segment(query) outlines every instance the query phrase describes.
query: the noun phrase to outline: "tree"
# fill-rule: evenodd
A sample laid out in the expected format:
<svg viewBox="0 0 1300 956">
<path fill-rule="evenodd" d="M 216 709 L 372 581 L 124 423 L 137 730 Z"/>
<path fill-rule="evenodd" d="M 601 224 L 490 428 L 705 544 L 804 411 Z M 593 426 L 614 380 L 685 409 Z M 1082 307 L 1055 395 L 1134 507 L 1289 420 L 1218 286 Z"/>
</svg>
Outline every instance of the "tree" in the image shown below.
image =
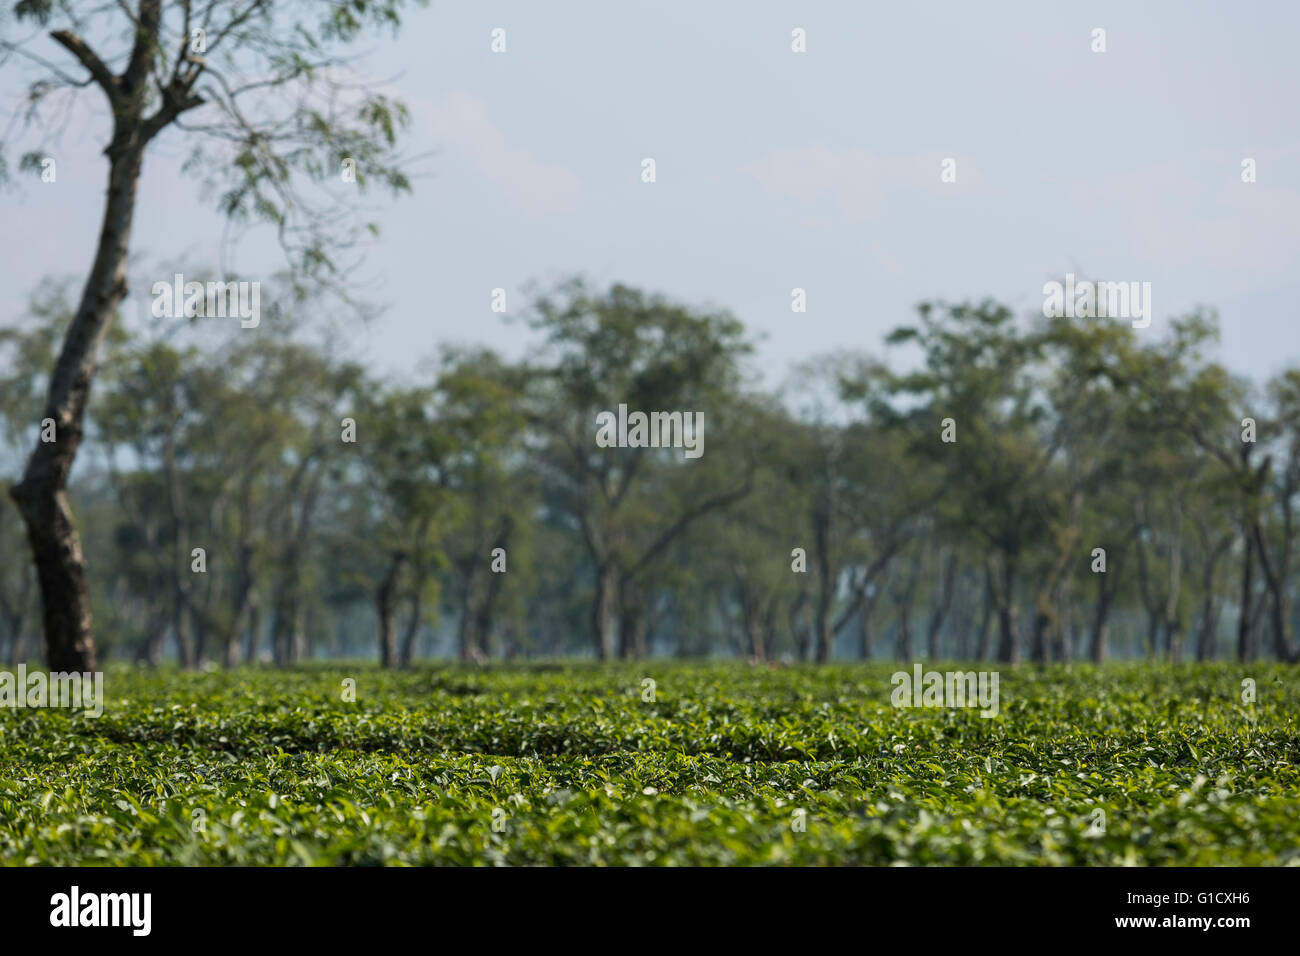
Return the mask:
<svg viewBox="0 0 1300 956">
<path fill-rule="evenodd" d="M 999 629 L 997 660 L 1014 663 L 1020 654 L 1016 589 L 1028 550 L 1047 535 L 1040 503 L 1057 448 L 1040 440 L 1047 412 L 1031 372 L 1043 348 L 1040 337 L 1017 334 L 1011 310 L 992 302 L 946 306 L 924 303 L 918 307 L 918 323 L 895 330 L 887 341 L 918 344 L 924 357 L 924 367 L 896 377 L 892 384 L 895 419 L 910 426 L 912 453 L 943 468 L 946 493 L 956 501 L 955 516 L 966 536 L 978 542 L 986 557 Z M 953 440 L 945 441 L 945 428 Z"/>
<path fill-rule="evenodd" d="M 682 448 L 597 446 L 597 415 L 625 406 L 631 412 L 705 415 L 711 448 L 726 439 L 725 417 L 738 389 L 740 360 L 749 350 L 740 323 L 728 313 L 694 311 L 621 284 L 599 293 L 577 278 L 535 299 L 530 325 L 544 335 L 545 349 L 530 375 L 529 420 L 545 444 L 540 451 L 550 503 L 580 530 L 595 579 L 589 626 L 598 659 L 613 656 L 615 625 L 621 611 L 636 614 L 639 579 L 694 522 L 743 498 L 751 490 L 755 459 L 741 447 L 734 458 L 720 451 L 686 460 Z M 624 644 L 634 654 L 635 640 Z M 640 624 L 624 616 L 624 625 Z"/>
<path fill-rule="evenodd" d="M 9 490 L 23 517 L 39 580 L 48 666 L 56 670 L 94 670 L 96 656 L 84 560 L 67 493 L 68 479 L 84 434 L 84 421 L 100 345 L 126 292 L 126 267 L 137 194 L 145 158 L 165 132 L 182 137 L 192 148 L 189 164 L 220 197 L 220 211 L 234 221 L 271 224 L 301 278 L 327 280 L 344 274 L 336 254 L 358 236 L 332 203 L 315 201 L 307 184 L 329 182 L 343 159 L 354 160 L 358 186 L 377 180 L 399 191 L 408 187 L 392 149 L 406 112 L 386 96 L 341 76 L 342 52 L 370 26 L 397 27 L 404 4 L 399 0 L 358 0 L 319 6 L 263 0 L 215 0 L 211 2 L 141 0 L 83 8 L 50 0 L 17 0 L 14 30 L 35 24 L 77 64 L 69 71 L 22 39 L 0 38 L 5 65 L 26 70 L 30 85 L 24 115 L 39 120 L 52 94 L 93 85 L 104 95 L 110 127 L 107 145 L 108 183 L 96 252 L 49 380 L 43 417 L 55 421 L 58 440 L 36 443 L 20 481 Z M 122 35 L 130 39 L 117 65 L 108 52 Z"/>
<path fill-rule="evenodd" d="M 469 351 L 445 350 L 435 386 L 438 428 L 448 436 L 452 451 L 447 460 L 447 484 L 450 501 L 440 540 L 453 577 L 458 623 L 459 656 L 466 661 L 486 656 L 493 624 L 507 581 L 517 582 L 525 575 L 523 558 L 528 531 L 537 514 L 536 483 L 526 459 L 526 423 L 523 406 L 524 372 L 487 350 Z M 404 646 L 402 660 L 409 664 L 411 649 Z"/>
</svg>

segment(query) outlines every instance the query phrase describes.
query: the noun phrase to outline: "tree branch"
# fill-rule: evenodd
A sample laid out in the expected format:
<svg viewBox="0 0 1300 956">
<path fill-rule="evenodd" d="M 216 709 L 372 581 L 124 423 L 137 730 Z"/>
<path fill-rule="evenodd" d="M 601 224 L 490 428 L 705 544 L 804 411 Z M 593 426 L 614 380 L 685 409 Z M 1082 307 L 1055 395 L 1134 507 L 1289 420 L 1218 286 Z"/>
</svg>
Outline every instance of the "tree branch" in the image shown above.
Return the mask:
<svg viewBox="0 0 1300 956">
<path fill-rule="evenodd" d="M 116 107 L 121 98 L 121 93 L 118 79 L 91 48 L 78 35 L 66 30 L 55 30 L 49 36 L 74 55 L 78 60 L 90 73 L 96 82 L 105 93 L 112 105 Z"/>
</svg>

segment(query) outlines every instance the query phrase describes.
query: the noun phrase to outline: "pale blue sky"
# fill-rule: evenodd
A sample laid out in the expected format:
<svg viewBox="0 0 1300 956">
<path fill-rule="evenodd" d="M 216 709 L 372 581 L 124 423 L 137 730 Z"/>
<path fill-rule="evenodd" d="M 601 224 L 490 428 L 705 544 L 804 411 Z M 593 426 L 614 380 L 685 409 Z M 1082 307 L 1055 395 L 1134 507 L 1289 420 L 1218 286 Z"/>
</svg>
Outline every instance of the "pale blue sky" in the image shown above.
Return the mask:
<svg viewBox="0 0 1300 956">
<path fill-rule="evenodd" d="M 527 333 L 488 311 L 491 288 L 504 286 L 517 313 L 522 284 L 582 271 L 600 281 L 625 280 L 695 303 L 726 306 L 763 337 L 759 364 L 776 379 L 796 360 L 835 349 L 881 349 L 881 337 L 924 298 L 996 297 L 1025 310 L 1041 308 L 1043 282 L 1077 270 L 1098 278 L 1152 282 L 1156 335 L 1168 317 L 1202 302 L 1220 309 L 1227 363 L 1258 378 L 1300 358 L 1296 303 L 1300 296 L 1300 126 L 1298 116 L 1300 3 L 1018 3 L 530 2 L 438 2 L 412 13 L 400 39 L 373 43 L 367 71 L 391 82 L 412 108 L 411 152 L 428 152 L 414 196 L 378 210 L 384 234 L 368 260 L 387 314 L 356 337 L 356 350 L 383 369 L 409 369 L 441 341 L 478 341 L 522 355 Z M 104 176 L 90 90 L 58 148 L 59 180 L 5 195 L 0 270 L 15 309 L 40 275 L 85 274 L 98 224 Z M 195 273 L 217 269 L 220 222 L 177 171 L 178 144 L 147 165 L 133 245 L 140 263 L 179 260 Z M 267 237 L 252 236 L 238 248 L 237 269 L 254 277 L 281 264 Z M 940 160 L 957 158 L 958 183 L 940 183 Z M 1258 160 L 1258 183 L 1240 182 L 1242 157 Z M 808 291 L 808 313 L 790 312 L 790 289 Z M 791 53 L 792 28 L 807 29 L 808 53 Z M 658 183 L 640 183 L 640 161 L 657 161 Z M 1092 28 L 1106 29 L 1107 53 L 1090 52 Z M 489 51 L 494 27 L 507 30 L 507 53 Z"/>
</svg>

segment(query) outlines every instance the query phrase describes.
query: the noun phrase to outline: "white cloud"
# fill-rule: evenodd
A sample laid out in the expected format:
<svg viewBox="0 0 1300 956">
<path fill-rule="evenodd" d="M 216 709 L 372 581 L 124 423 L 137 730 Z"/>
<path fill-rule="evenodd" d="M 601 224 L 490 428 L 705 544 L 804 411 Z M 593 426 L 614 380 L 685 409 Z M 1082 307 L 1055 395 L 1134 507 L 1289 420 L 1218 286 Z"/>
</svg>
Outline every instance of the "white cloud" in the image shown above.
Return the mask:
<svg viewBox="0 0 1300 956">
<path fill-rule="evenodd" d="M 747 170 L 766 191 L 812 203 L 828 193 L 850 215 L 866 216 L 872 212 L 880 196 L 880 171 L 877 163 L 862 149 L 838 151 L 824 145 L 814 145 L 791 150 L 773 152 L 751 164 Z"/>
<path fill-rule="evenodd" d="M 745 169 L 766 191 L 811 203 L 829 195 L 841 212 L 851 217 L 862 218 L 872 216 L 885 193 L 903 186 L 918 187 L 940 194 L 962 192 L 982 184 L 978 172 L 968 158 L 956 154 L 957 168 L 956 183 L 943 183 L 940 178 L 941 164 L 948 154 L 934 151 L 899 157 L 882 157 L 857 148 L 838 150 L 822 144 L 773 152 L 751 164 Z"/>
<path fill-rule="evenodd" d="M 1088 216 L 1105 224 L 1121 249 L 1135 256 L 1157 256 L 1202 271 L 1232 275 L 1246 283 L 1287 282 L 1293 274 L 1295 246 L 1300 240 L 1300 193 L 1286 187 L 1262 182 L 1242 184 L 1236 159 L 1215 163 L 1207 156 L 1199 163 L 1180 165 L 1168 162 L 1113 175 L 1099 182 L 1071 189 L 1071 198 L 1081 217 Z"/>
<path fill-rule="evenodd" d="M 577 174 L 562 166 L 541 162 L 526 150 L 510 147 L 504 133 L 488 118 L 486 106 L 481 99 L 462 91 L 446 94 L 437 104 L 419 104 L 413 108 L 438 142 L 451 144 L 466 156 L 476 170 L 499 188 L 510 203 L 529 215 L 538 216 L 571 210 L 577 206 L 581 197 L 581 184 Z"/>
</svg>

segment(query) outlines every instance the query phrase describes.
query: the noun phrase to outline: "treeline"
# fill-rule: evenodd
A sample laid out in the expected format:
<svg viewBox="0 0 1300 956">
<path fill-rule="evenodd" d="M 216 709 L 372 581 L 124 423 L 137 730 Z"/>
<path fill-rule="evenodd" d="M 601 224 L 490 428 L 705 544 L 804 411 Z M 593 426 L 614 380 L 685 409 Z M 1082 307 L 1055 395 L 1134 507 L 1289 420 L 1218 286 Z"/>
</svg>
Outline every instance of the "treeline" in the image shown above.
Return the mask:
<svg viewBox="0 0 1300 956">
<path fill-rule="evenodd" d="M 890 361 L 849 351 L 799 366 L 776 392 L 757 387 L 744 326 L 727 312 L 694 309 L 621 285 L 599 290 L 575 279 L 537 296 L 521 320 L 534 345 L 520 363 L 481 348 L 443 348 L 410 381 L 394 382 L 365 369 L 320 331 L 319 303 L 298 301 L 251 331 L 221 320 L 155 320 L 144 333 L 114 332 L 92 399 L 85 459 L 73 481 L 101 652 L 154 664 L 172 655 L 185 667 L 366 653 L 393 667 L 433 652 L 481 657 L 715 655 L 817 660 L 877 656 L 1044 661 L 1129 656 L 1294 660 L 1293 551 L 1300 458 L 1300 369 L 1259 385 L 1234 377 L 1208 355 L 1218 334 L 1213 316 L 1197 313 L 1141 332 L 1116 319 L 1020 319 L 998 303 L 926 304 L 888 339 Z M 11 482 L 41 427 L 42 395 L 70 312 L 58 284 L 43 284 L 25 315 L 0 331 L 0 423 L 11 453 L 2 463 Z M 7 500 L 0 510 L 0 646 L 13 661 L 39 654 L 39 598 L 19 516 Z M 598 415 L 627 410 L 703 416 L 699 458 L 678 447 L 600 447 Z"/>
</svg>

